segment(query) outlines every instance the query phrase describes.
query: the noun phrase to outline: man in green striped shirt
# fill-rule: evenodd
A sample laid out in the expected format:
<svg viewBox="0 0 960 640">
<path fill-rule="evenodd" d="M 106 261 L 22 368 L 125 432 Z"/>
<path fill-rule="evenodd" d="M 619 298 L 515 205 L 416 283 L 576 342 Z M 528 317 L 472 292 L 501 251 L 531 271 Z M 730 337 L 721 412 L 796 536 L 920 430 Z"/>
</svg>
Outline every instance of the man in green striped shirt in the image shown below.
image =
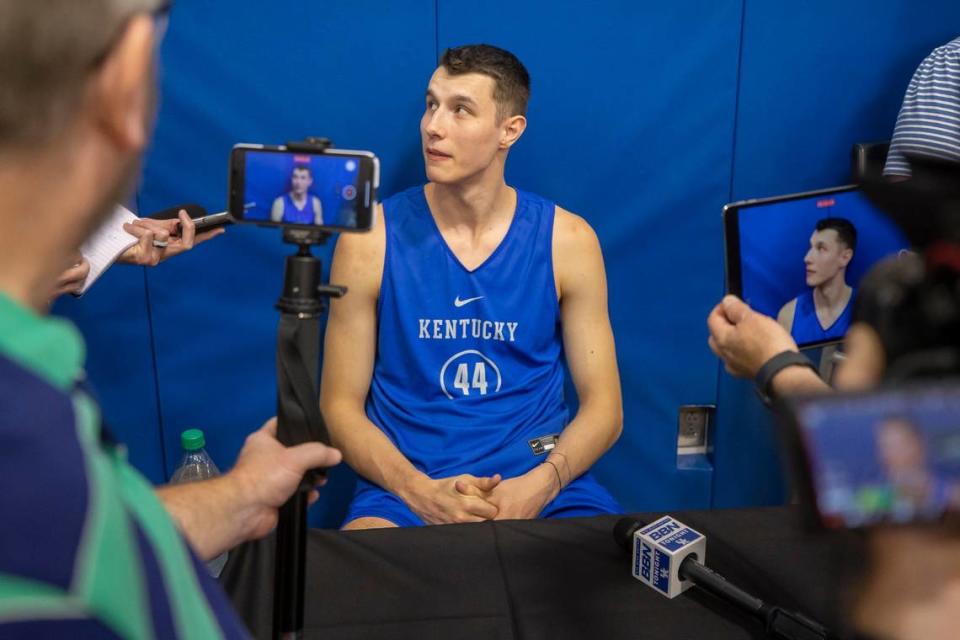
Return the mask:
<svg viewBox="0 0 960 640">
<path fill-rule="evenodd" d="M 277 440 L 272 420 L 248 438 L 233 469 L 217 479 L 156 490 L 127 463 L 124 449 L 102 429 L 98 407 L 83 387 L 84 342 L 70 323 L 43 315 L 59 276 L 81 244 L 128 189 L 149 135 L 155 100 L 155 56 L 164 6 L 157 0 L 0 0 L 0 484 L 0 638 L 234 638 L 248 635 L 218 584 L 209 577 L 202 562 L 243 541 L 265 535 L 277 522 L 277 510 L 296 489 L 306 469 L 338 464 L 340 453 L 316 442 L 285 449 Z"/>
</svg>

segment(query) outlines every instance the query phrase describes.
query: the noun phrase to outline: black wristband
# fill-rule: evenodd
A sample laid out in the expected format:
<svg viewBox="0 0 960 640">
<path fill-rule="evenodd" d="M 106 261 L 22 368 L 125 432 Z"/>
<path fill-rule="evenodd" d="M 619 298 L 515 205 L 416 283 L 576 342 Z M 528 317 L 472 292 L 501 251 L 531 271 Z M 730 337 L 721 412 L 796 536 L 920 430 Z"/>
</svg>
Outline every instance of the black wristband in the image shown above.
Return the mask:
<svg viewBox="0 0 960 640">
<path fill-rule="evenodd" d="M 773 398 L 773 392 L 771 385 L 774 376 L 785 368 L 793 366 L 801 366 L 808 367 L 816 374 L 817 370 L 814 364 L 803 354 L 793 351 L 784 351 L 774 356 L 761 366 L 755 377 L 755 381 L 757 393 L 765 403 L 769 405 Z"/>
</svg>

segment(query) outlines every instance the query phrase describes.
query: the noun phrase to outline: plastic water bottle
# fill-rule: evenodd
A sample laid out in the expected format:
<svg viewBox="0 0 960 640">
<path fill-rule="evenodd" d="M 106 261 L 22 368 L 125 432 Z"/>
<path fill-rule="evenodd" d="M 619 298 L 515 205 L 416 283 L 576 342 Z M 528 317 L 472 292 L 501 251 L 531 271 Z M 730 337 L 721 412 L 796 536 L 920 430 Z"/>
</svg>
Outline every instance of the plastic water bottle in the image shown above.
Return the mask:
<svg viewBox="0 0 960 640">
<path fill-rule="evenodd" d="M 171 484 L 177 484 L 212 478 L 220 475 L 220 472 L 205 449 L 205 439 L 202 430 L 196 429 L 191 429 L 181 432 L 181 443 L 184 453 L 181 463 L 175 472 L 171 480 Z M 208 570 L 213 577 L 219 577 L 228 557 L 229 553 L 225 552 L 207 563 Z"/>
</svg>

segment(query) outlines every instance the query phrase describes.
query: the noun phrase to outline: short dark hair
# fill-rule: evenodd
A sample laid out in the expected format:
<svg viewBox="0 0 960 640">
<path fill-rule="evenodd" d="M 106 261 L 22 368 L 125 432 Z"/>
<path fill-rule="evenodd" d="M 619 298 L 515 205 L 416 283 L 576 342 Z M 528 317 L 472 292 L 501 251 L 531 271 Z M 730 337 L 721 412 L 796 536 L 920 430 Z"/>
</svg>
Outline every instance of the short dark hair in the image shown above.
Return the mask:
<svg viewBox="0 0 960 640">
<path fill-rule="evenodd" d="M 497 120 L 501 121 L 508 116 L 525 115 L 530 94 L 530 77 L 528 71 L 515 55 L 501 48 L 485 44 L 474 44 L 446 49 L 441 58 L 440 64 L 451 76 L 472 73 L 479 73 L 493 78 L 495 82 L 494 99 L 497 104 Z"/>
<path fill-rule="evenodd" d="M 815 228 L 816 231 L 821 231 L 831 229 L 836 231 L 839 240 L 855 252 L 857 243 L 857 231 L 854 225 L 848 219 L 837 217 L 828 217 L 818 221 Z"/>
<path fill-rule="evenodd" d="M 308 172 L 312 176 L 312 170 L 310 165 L 302 164 L 298 164 L 294 165 L 291 171 L 291 176 L 293 172 L 300 170 Z"/>
</svg>

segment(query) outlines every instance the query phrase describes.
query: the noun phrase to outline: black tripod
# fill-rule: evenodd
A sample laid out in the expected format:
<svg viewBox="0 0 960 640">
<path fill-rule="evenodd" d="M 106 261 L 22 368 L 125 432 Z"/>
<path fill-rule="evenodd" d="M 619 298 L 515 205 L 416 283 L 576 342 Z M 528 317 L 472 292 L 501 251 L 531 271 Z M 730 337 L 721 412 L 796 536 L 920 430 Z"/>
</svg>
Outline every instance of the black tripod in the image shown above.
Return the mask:
<svg viewBox="0 0 960 640">
<path fill-rule="evenodd" d="M 325 298 L 344 296 L 347 288 L 322 284 L 322 262 L 312 254 L 311 246 L 325 243 L 330 234 L 320 230 L 284 229 L 284 242 L 298 245 L 298 252 L 286 258 L 283 292 L 276 305 L 281 313 L 278 330 L 277 361 L 278 393 L 278 440 L 287 447 L 312 440 L 331 443 L 319 408 L 318 385 L 319 342 L 319 320 L 326 307 Z M 274 589 L 274 637 L 278 639 L 298 639 L 302 637 L 304 604 L 306 513 L 309 492 L 325 471 L 313 470 L 306 474 L 299 488 L 281 509 L 277 528 Z"/>
</svg>

